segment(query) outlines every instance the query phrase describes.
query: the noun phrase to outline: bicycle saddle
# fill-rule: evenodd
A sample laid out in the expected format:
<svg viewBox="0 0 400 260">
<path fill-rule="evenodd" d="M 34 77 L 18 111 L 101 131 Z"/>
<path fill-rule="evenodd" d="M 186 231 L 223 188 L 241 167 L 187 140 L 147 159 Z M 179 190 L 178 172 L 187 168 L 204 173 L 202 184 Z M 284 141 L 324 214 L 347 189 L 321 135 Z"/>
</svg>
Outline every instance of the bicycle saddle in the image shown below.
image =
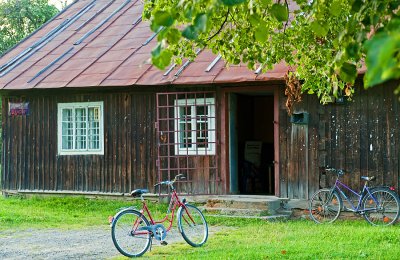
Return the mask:
<svg viewBox="0 0 400 260">
<path fill-rule="evenodd" d="M 141 195 L 149 192 L 149 190 L 147 189 L 136 189 L 131 192 L 131 196 L 136 197 L 142 196 Z"/>
<path fill-rule="evenodd" d="M 367 181 L 372 181 L 376 179 L 376 177 L 374 176 L 369 177 L 367 176 L 362 176 L 361 179 Z"/>
</svg>

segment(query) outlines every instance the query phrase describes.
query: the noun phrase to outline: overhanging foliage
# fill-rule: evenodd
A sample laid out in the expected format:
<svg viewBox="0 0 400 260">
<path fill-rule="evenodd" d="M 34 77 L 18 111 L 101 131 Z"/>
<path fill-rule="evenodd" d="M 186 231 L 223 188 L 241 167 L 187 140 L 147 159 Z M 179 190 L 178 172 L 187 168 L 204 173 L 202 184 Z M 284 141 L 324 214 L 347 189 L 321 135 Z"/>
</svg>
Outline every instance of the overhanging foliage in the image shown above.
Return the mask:
<svg viewBox="0 0 400 260">
<path fill-rule="evenodd" d="M 197 48 L 209 48 L 215 53 L 219 53 L 230 64 L 246 63 L 251 70 L 261 65 L 265 71 L 271 68 L 276 64 L 282 61 L 286 62 L 296 78 L 301 81 L 302 93 L 316 94 L 323 104 L 331 101 L 332 96 L 342 95 L 351 96 L 354 92 L 354 84 L 360 69 L 365 61 L 368 68 L 365 77 L 365 87 L 369 87 L 391 79 L 400 78 L 399 53 L 400 21 L 398 17 L 400 1 L 386 0 L 315 0 L 311 1 L 303 0 L 288 1 L 276 0 L 198 0 L 192 1 L 172 0 L 145 0 L 144 18 L 151 20 L 152 31 L 160 31 L 158 35 L 158 45 L 152 54 L 153 64 L 162 69 L 173 61 L 179 63 L 184 57 L 193 59 Z"/>
</svg>

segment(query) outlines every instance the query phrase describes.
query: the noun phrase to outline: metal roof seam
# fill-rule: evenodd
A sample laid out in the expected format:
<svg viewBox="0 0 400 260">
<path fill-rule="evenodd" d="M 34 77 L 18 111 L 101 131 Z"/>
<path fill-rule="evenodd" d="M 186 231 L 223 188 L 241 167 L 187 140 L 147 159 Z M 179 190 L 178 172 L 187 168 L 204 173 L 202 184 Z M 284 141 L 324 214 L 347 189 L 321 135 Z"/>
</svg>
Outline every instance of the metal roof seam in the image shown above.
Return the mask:
<svg viewBox="0 0 400 260">
<path fill-rule="evenodd" d="M 34 44 L 35 47 L 30 49 L 26 54 L 26 56 L 20 59 L 16 60 L 16 64 L 11 65 L 0 74 L 0 78 L 1 77 L 5 75 L 26 60 L 45 45 L 53 39 L 61 32 L 63 31 L 79 18 L 86 12 L 91 9 L 94 5 L 95 0 L 94 0 L 84 8 L 82 9 L 77 13 L 70 19 L 66 19 L 67 22 L 61 27 L 56 31 L 50 35 L 46 34 L 48 37 L 45 41 L 39 40 L 41 42 L 38 45 Z"/>
<path fill-rule="evenodd" d="M 258 75 L 256 77 L 261 73 L 264 66 L 262 63 L 254 72 L 256 74 Z"/>
<path fill-rule="evenodd" d="M 106 53 L 122 39 L 127 34 L 132 30 L 133 30 L 135 26 L 134 26 L 128 30 L 118 41 L 104 52 L 97 58 L 88 66 L 84 69 L 77 75 L 70 80 L 66 85 L 67 85 L 77 78 L 78 77 L 92 65 L 101 57 Z M 79 51 L 86 47 L 88 43 L 87 43 L 84 45 L 72 55 L 71 56 L 70 58 L 77 54 Z M 139 1 L 140 0 L 136 0 L 131 7 L 127 8 L 121 15 L 125 13 L 127 11 Z M 45 79 L 48 75 L 47 76 L 43 78 L 35 84 L 34 88 L 35 87 Z M 112 25 L 115 20 L 114 21 L 104 28 L 103 31 L 100 32 L 100 34 L 107 28 L 111 25 Z M 64 63 L 68 61 L 69 60 L 66 60 L 58 66 L 55 70 L 62 66 Z M 129 1 L 130 3 L 130 0 Z"/>
<path fill-rule="evenodd" d="M 141 22 L 142 20 L 142 15 L 140 15 L 133 23 L 132 25 L 135 26 Z"/>
<path fill-rule="evenodd" d="M 122 37 L 111 46 L 98 57 L 88 66 L 79 74 L 71 80 L 68 83 L 68 84 L 78 77 L 78 76 L 82 74 L 95 63 L 102 57 L 111 49 L 116 45 L 128 34 L 139 24 L 137 22 L 133 27 L 128 30 Z M 123 62 L 125 61 L 121 61 L 120 66 Z"/>
<path fill-rule="evenodd" d="M 87 38 L 91 35 L 102 26 L 106 23 L 116 14 L 126 6 L 132 0 L 127 0 L 115 10 L 105 19 L 99 23 L 93 28 L 74 43 L 74 45 L 77 45 L 81 43 Z"/>
<path fill-rule="evenodd" d="M 175 74 L 174 73 L 175 78 L 178 78 L 181 73 L 182 73 L 185 68 L 189 66 L 192 61 L 191 60 L 187 60 Z M 203 49 L 200 49 L 200 47 L 196 52 L 196 58 L 197 56 Z"/>
<path fill-rule="evenodd" d="M 36 51 L 41 48 L 34 49 L 39 46 L 43 43 L 54 38 L 53 36 L 56 35 L 57 31 L 58 31 L 68 23 L 69 19 L 67 19 L 54 28 L 48 33 L 37 41 L 32 45 L 13 58 L 8 62 L 2 66 L 0 68 L 0 73 L 1 71 L 0 77 L 4 76 L 5 75 L 21 63 L 27 59 L 36 52 Z M 29 55 L 25 57 L 24 58 L 25 55 Z M 33 51 L 33 53 L 29 52 Z"/>
<path fill-rule="evenodd" d="M 135 54 L 142 48 L 140 47 L 139 47 L 134 51 L 120 63 L 120 66 L 127 60 Z M 118 68 L 116 68 L 110 72 L 109 75 L 109 76 L 113 74 Z M 98 84 L 100 85 L 106 80 L 107 80 L 108 77 L 104 79 Z"/>
<path fill-rule="evenodd" d="M 79 26 L 76 30 L 77 31 L 78 31 L 88 24 L 91 21 L 98 15 L 104 11 L 106 9 L 113 3 L 116 1 L 114 0 L 110 1 L 110 2 L 106 4 L 101 8 L 94 14 Z"/>
<path fill-rule="evenodd" d="M 218 55 L 209 65 L 206 69 L 205 72 L 210 72 L 212 69 L 218 62 L 221 58 L 222 57 L 221 54 L 218 54 Z"/>
<path fill-rule="evenodd" d="M 138 81 L 139 83 L 139 81 L 152 67 L 152 65 L 150 66 L 136 79 L 135 83 L 131 84 L 133 85 L 137 83 Z"/>
<path fill-rule="evenodd" d="M 59 61 L 71 51 L 75 48 L 73 47 L 72 47 L 69 49 L 54 60 L 50 63 L 44 68 L 35 75 L 32 79 L 27 82 L 28 83 L 30 83 L 39 76 L 46 71 L 53 65 Z"/>
<path fill-rule="evenodd" d="M 65 28 L 60 29 L 60 32 L 58 32 L 55 34 L 53 34 L 51 39 L 48 39 L 48 41 L 40 46 L 40 48 L 44 46 L 46 44 L 51 40 L 53 39 L 66 28 L 70 26 L 73 22 L 80 18 L 83 14 L 90 10 L 95 4 L 94 3 L 98 0 L 94 0 L 80 10 L 79 12 L 75 13 L 72 17 L 72 19 L 68 18 L 66 20 L 68 21 L 66 25 L 65 23 Z M 17 79 L 17 78 L 28 70 L 30 69 L 28 68 L 27 68 L 15 76 L 4 85 L 3 88 L 7 87 L 10 83 Z M 34 54 L 33 52 L 32 54 L 31 54 L 22 61 L 24 61 Z M 33 63 L 30 67 L 34 65 L 40 61 L 38 59 L 37 61 Z M 58 45 L 48 52 L 49 53 L 58 47 Z M 67 40 L 66 38 L 61 44 L 66 42 Z M 76 3 L 77 1 L 73 2 Z"/>
<path fill-rule="evenodd" d="M 154 32 L 153 35 L 152 35 L 141 45 L 144 46 L 148 44 L 161 32 L 164 28 L 162 25 L 157 31 L 158 32 Z"/>
<path fill-rule="evenodd" d="M 38 45 L 43 42 L 47 39 L 58 30 L 63 26 L 64 26 L 68 19 L 67 19 L 54 28 L 44 36 L 37 41 L 29 47 L 13 58 L 5 64 L 1 66 L 0 67 L 0 72 L 4 70 L 5 68 L 10 66 L 19 59 L 25 55 Z"/>
<path fill-rule="evenodd" d="M 214 77 L 215 78 L 211 81 L 214 82 L 215 82 L 215 80 L 222 72 L 225 68 L 226 67 L 226 63 L 225 61 L 225 65 L 221 67 L 219 71 L 218 71 Z"/>
<path fill-rule="evenodd" d="M 36 33 L 41 30 L 50 23 L 63 14 L 74 4 L 80 0 L 74 0 L 74 2 L 69 5 L 52 18 L 38 28 L 27 36 L 27 37 L 23 39 L 11 48 L 7 50 L 1 55 L 0 54 L 0 58 L 4 57 L 5 55 L 11 51 L 16 48 L 22 43 L 29 39 Z"/>
<path fill-rule="evenodd" d="M 164 76 L 168 76 L 168 74 L 178 65 L 175 63 L 171 65 L 168 69 L 163 75 Z"/>
</svg>

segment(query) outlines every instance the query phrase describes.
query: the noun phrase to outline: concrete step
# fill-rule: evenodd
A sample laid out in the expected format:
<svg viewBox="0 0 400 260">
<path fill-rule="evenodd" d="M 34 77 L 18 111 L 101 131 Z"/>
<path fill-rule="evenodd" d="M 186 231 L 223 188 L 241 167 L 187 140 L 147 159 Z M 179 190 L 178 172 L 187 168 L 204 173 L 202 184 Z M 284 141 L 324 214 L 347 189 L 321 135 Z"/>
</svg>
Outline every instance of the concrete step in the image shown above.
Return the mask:
<svg viewBox="0 0 400 260">
<path fill-rule="evenodd" d="M 204 216 L 209 217 L 228 218 L 233 218 L 252 219 L 260 219 L 265 220 L 269 222 L 281 221 L 285 221 L 289 219 L 291 217 L 287 215 L 281 215 L 263 216 L 245 215 L 233 215 L 215 214 L 207 214 Z"/>
<path fill-rule="evenodd" d="M 207 201 L 206 206 L 206 207 L 213 208 L 226 208 L 247 209 L 253 209 L 268 210 L 268 203 L 264 201 L 246 201 L 240 200 L 242 201 L 232 200 L 211 199 Z"/>
<path fill-rule="evenodd" d="M 204 207 L 207 212 L 220 212 L 220 214 L 224 214 L 225 211 L 227 214 L 240 215 L 250 215 L 259 216 L 274 215 L 277 209 L 281 208 L 282 202 L 278 197 L 272 196 L 254 196 L 232 195 L 230 196 L 224 196 L 212 197 L 208 199 Z"/>
<path fill-rule="evenodd" d="M 257 209 L 251 209 L 231 208 L 226 208 L 208 207 L 204 207 L 204 211 L 202 211 L 206 214 L 223 215 L 242 216 L 252 216 L 256 217 L 267 216 L 270 214 L 267 210 Z"/>
</svg>

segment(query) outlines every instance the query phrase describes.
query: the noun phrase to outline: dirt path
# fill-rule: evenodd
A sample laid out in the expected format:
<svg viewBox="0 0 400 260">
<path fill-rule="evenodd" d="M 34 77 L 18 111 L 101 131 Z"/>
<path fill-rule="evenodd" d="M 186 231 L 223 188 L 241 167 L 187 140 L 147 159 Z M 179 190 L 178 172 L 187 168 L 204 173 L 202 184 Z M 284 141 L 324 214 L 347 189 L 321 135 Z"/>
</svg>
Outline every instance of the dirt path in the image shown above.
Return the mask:
<svg viewBox="0 0 400 260">
<path fill-rule="evenodd" d="M 106 226 L 103 228 L 95 228 L 75 230 L 60 230 L 56 229 L 34 230 L 27 230 L 14 232 L 9 230 L 0 232 L 0 259 L 89 259 L 105 259 L 119 255 L 112 242 L 110 234 L 110 229 Z"/>
<path fill-rule="evenodd" d="M 0 259 L 4 260 L 29 259 L 83 259 L 87 260 L 96 259 L 109 259 L 117 256 L 121 256 L 113 244 L 111 237 L 110 228 L 107 226 L 102 227 L 74 230 L 64 230 L 54 229 L 13 231 L 9 230 L 5 231 L 0 231 Z M 173 230 L 168 235 L 166 240 L 169 244 L 184 241 L 178 231 Z M 221 228 L 215 228 L 211 227 L 209 233 L 213 233 Z M 159 247 L 158 243 L 154 243 L 153 248 Z"/>
</svg>

